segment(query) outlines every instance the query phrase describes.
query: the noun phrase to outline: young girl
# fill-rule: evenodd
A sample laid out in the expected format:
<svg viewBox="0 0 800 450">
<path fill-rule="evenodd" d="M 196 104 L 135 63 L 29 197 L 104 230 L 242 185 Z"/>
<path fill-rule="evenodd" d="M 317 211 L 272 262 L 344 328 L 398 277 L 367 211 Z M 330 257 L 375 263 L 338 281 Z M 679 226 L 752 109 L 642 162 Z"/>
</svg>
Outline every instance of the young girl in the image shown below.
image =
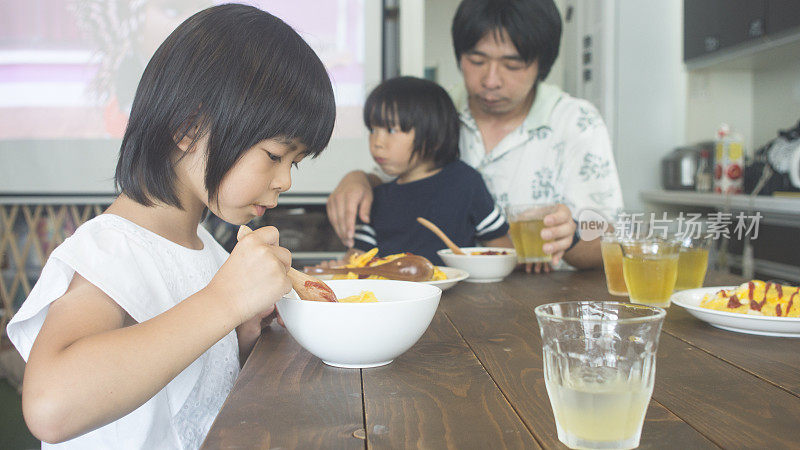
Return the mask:
<svg viewBox="0 0 800 450">
<path fill-rule="evenodd" d="M 443 264 L 436 251 L 445 247 L 438 237 L 417 222 L 416 217 L 426 218 L 438 226 L 459 246 L 475 246 L 478 240 L 490 246 L 512 247 L 511 242 L 507 236 L 508 225 L 489 193 L 480 174 L 474 169 L 459 160 L 459 118 L 453 103 L 444 89 L 432 82 L 411 77 L 400 77 L 386 81 L 374 89 L 367 99 L 364 110 L 365 125 L 370 131 L 370 153 L 385 174 L 396 177 L 394 181 L 374 187 L 370 224 L 357 223 L 354 238 L 354 253 L 378 247 L 381 255 L 409 252 L 424 256 L 437 265 Z"/>
<path fill-rule="evenodd" d="M 243 224 L 276 205 L 278 195 L 291 187 L 290 168 L 308 155 L 316 156 L 330 140 L 335 116 L 334 94 L 324 66 L 308 45 L 287 24 L 267 13 L 244 5 L 223 5 L 203 10 L 183 22 L 155 52 L 140 81 L 120 152 L 115 178 L 121 193 L 105 213 L 86 223 L 52 253 L 33 291 L 8 326 L 8 335 L 27 362 L 23 388 L 23 414 L 34 435 L 61 448 L 198 448 L 238 374 L 239 367 L 261 332 L 260 320 L 272 312 L 275 302 L 291 288 L 286 273 L 292 255 L 278 245 L 278 231 L 265 226 L 246 237 L 228 255 L 199 224 L 208 209 L 231 224 Z"/>
</svg>

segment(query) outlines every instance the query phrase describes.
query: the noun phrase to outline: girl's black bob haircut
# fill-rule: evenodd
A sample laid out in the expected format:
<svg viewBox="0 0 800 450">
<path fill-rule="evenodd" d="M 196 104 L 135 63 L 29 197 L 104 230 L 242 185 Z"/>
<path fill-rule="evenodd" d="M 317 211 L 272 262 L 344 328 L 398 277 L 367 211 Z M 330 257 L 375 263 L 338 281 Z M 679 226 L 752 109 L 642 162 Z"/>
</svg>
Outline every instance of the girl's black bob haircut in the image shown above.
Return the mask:
<svg viewBox="0 0 800 450">
<path fill-rule="evenodd" d="M 557 8 L 552 0 L 463 0 L 456 11 L 451 30 L 457 64 L 462 55 L 472 50 L 480 39 L 489 33 L 494 33 L 496 37 L 505 29 L 521 58 L 528 64 L 538 60 L 538 80 L 545 80 L 558 55 L 562 30 L 561 17 Z"/>
<path fill-rule="evenodd" d="M 205 183 L 210 199 L 216 199 L 222 179 L 244 152 L 261 141 L 269 139 L 296 140 L 305 145 L 310 156 L 317 156 L 327 145 L 332 133 L 335 117 L 334 93 L 326 70 L 317 55 L 290 26 L 268 13 L 251 6 L 235 4 L 225 4 L 203 10 L 190 17 L 174 30 L 153 55 L 140 80 L 121 147 L 115 175 L 116 187 L 123 193 L 143 205 L 152 206 L 156 201 L 182 208 L 175 190 L 174 160 L 179 150 L 176 143 L 187 137 L 195 144 L 200 137 L 208 135 L 207 161 Z"/>
<path fill-rule="evenodd" d="M 412 156 L 417 154 L 420 159 L 433 162 L 437 168 L 459 159 L 459 118 L 455 106 L 446 91 L 436 83 L 418 78 L 405 76 L 386 80 L 375 88 L 367 98 L 364 109 L 364 122 L 367 128 L 371 130 L 375 127 L 382 127 L 386 128 L 399 127 L 402 131 L 407 132 L 413 129 L 415 133 L 413 144 Z"/>
</svg>

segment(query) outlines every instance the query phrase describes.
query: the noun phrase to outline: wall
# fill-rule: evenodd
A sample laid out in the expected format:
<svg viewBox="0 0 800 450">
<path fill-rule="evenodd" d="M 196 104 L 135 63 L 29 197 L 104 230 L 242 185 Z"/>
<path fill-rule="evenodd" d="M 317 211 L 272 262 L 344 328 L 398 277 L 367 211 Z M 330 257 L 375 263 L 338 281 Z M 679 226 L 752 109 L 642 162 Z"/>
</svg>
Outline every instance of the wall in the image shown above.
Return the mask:
<svg viewBox="0 0 800 450">
<path fill-rule="evenodd" d="M 753 73 L 745 70 L 701 70 L 690 72 L 688 76 L 688 92 L 686 120 L 686 142 L 691 143 L 715 139 L 716 131 L 721 123 L 727 123 L 733 131 L 740 133 L 745 142 L 746 152 L 753 150 L 754 125 L 753 98 Z"/>
<path fill-rule="evenodd" d="M 686 137 L 688 143 L 708 139 L 713 139 L 715 131 L 721 122 L 727 123 L 743 135 L 748 155 L 777 136 L 777 130 L 793 127 L 800 118 L 800 59 L 792 62 L 779 61 L 766 65 L 760 64 L 757 69 L 723 70 L 713 68 L 693 71 L 689 73 L 689 81 L 686 126 L 687 130 Z"/>
<path fill-rule="evenodd" d="M 761 146 L 777 136 L 777 130 L 790 128 L 797 124 L 800 119 L 800 58 L 794 62 L 781 67 L 769 70 L 765 69 L 754 72 L 753 77 L 753 139 L 756 146 Z"/>
<path fill-rule="evenodd" d="M 616 70 L 614 89 L 616 96 L 612 142 L 621 181 L 626 210 L 645 210 L 645 204 L 638 198 L 641 190 L 660 189 L 660 159 L 675 147 L 685 143 L 686 77 L 682 60 L 682 2 L 654 0 L 618 0 L 614 26 L 616 30 L 614 66 Z"/>
</svg>

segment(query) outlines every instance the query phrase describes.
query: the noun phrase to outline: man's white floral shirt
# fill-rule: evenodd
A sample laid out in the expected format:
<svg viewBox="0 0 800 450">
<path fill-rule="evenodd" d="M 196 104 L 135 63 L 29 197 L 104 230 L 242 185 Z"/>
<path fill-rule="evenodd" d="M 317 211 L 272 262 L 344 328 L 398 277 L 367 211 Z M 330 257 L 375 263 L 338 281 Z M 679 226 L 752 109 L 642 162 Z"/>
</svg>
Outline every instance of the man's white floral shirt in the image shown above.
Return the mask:
<svg viewBox="0 0 800 450">
<path fill-rule="evenodd" d="M 464 87 L 452 94 L 461 118 L 460 139 L 461 159 L 481 173 L 491 194 L 501 208 L 511 204 L 552 203 L 564 203 L 569 207 L 575 219 L 582 209 L 589 208 L 601 213 L 611 220 L 623 207 L 621 188 L 606 126 L 595 107 L 588 101 L 571 97 L 555 86 L 540 83 L 531 109 L 523 124 L 504 138 L 490 153 L 486 153 L 481 135 L 467 105 Z"/>
</svg>

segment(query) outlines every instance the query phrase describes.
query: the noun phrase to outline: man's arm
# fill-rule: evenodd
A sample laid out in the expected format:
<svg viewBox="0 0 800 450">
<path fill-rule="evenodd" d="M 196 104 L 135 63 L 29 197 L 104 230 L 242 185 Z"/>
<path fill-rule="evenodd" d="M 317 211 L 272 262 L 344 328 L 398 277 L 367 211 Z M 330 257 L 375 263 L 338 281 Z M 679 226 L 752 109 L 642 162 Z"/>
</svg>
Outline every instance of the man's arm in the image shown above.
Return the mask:
<svg viewBox="0 0 800 450">
<path fill-rule="evenodd" d="M 353 246 L 353 236 L 355 231 L 356 215 L 365 223 L 370 223 L 369 213 L 372 205 L 372 188 L 382 183 L 377 175 L 358 170 L 347 173 L 328 198 L 327 205 L 327 214 L 330 222 L 343 244 L 349 248 Z"/>
<path fill-rule="evenodd" d="M 563 259 L 577 269 L 588 269 L 602 266 L 601 245 L 601 239 L 596 239 L 589 241 L 579 240 L 574 247 L 565 253 Z"/>
</svg>

